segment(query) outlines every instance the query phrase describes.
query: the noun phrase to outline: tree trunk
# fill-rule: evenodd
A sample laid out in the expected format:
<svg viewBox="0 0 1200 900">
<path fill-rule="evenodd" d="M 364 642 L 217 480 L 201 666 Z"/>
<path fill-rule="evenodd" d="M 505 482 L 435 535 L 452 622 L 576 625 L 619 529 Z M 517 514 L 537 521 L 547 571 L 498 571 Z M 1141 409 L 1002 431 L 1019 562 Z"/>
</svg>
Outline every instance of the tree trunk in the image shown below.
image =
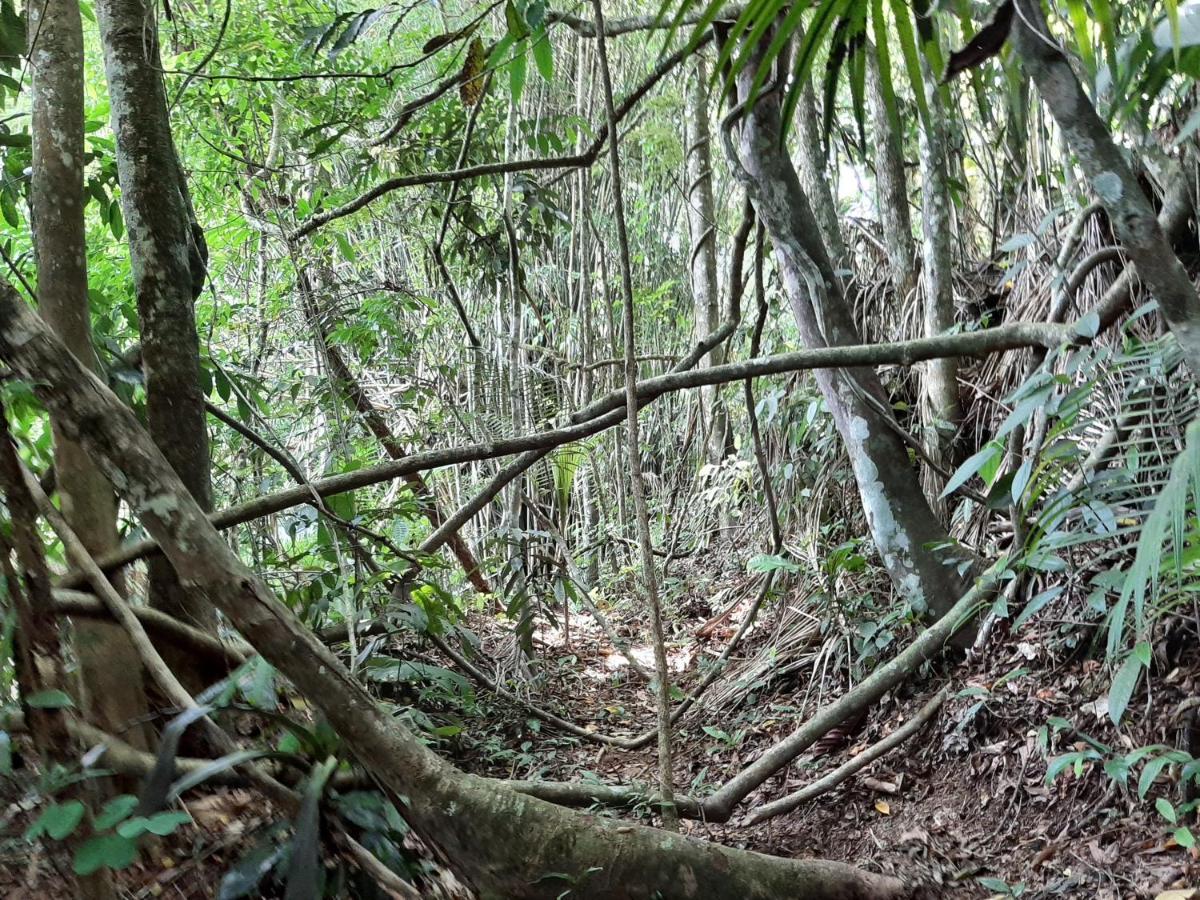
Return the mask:
<svg viewBox="0 0 1200 900">
<path fill-rule="evenodd" d="M 376 774 L 393 796 L 406 798 L 405 813 L 419 832 L 441 847 L 486 897 L 553 899 L 568 889 L 578 898 L 696 898 L 825 898 L 879 900 L 910 896 L 903 884 L 837 863 L 771 858 L 570 811 L 514 792 L 500 784 L 461 773 L 437 757 L 366 693 L 339 660 L 280 603 L 221 537 L 137 421 L 104 384 L 84 370 L 7 285 L 0 285 L 0 357 L 29 382 L 67 432 L 93 455 L 175 567 L 182 583 L 210 598 L 263 656 L 283 673 L 336 730 L 361 764 Z"/>
<path fill-rule="evenodd" d="M 928 118 L 922 121 L 919 131 L 919 153 L 922 182 L 923 310 L 924 334 L 930 337 L 946 332 L 955 322 L 952 239 L 954 222 L 948 183 L 947 124 L 940 85 L 923 54 L 922 71 Z M 926 362 L 921 373 L 921 414 L 926 454 L 945 468 L 954 469 L 952 446 L 963 415 L 957 381 L 957 359 L 947 358 Z M 941 475 L 926 469 L 927 495 L 937 498 L 943 485 Z"/>
<path fill-rule="evenodd" d="M 797 122 L 800 134 L 797 155 L 801 185 L 805 194 L 810 200 L 810 208 L 820 229 L 820 236 L 836 271 L 850 267 L 850 259 L 842 236 L 834 194 L 830 186 L 831 175 L 823 145 L 820 114 L 810 84 L 806 81 L 802 89 L 802 95 L 796 109 Z"/>
<path fill-rule="evenodd" d="M 919 612 L 941 616 L 965 590 L 970 574 L 964 570 L 975 562 L 970 552 L 954 543 L 929 507 L 905 448 L 889 420 L 886 399 L 876 373 L 869 368 L 841 370 L 817 370 L 814 374 L 849 455 L 875 545 L 898 592 Z M 735 172 L 741 170 L 746 188 L 772 240 L 779 273 L 802 338 L 808 348 L 860 343 L 859 333 L 809 203 L 795 171 L 782 150 L 780 100 L 778 91 L 761 94 L 742 120 L 741 153 L 728 146 Z M 742 98 L 747 93 L 758 62 L 752 60 L 738 80 Z"/>
<path fill-rule="evenodd" d="M 630 481 L 634 502 L 645 599 L 650 616 L 651 635 L 655 661 L 655 686 L 657 719 L 659 792 L 664 825 L 671 830 L 678 829 L 678 814 L 674 805 L 674 782 L 671 739 L 671 696 L 670 673 L 666 651 L 661 599 L 650 524 L 646 486 L 643 474 L 638 414 L 637 377 L 638 371 L 635 318 L 635 306 L 619 153 L 619 123 L 614 108 L 612 83 L 603 27 L 601 0 L 592 0 L 597 29 L 597 53 L 610 134 L 609 156 L 618 246 L 624 332 L 624 369 Z"/>
<path fill-rule="evenodd" d="M 13 663 L 25 720 L 42 764 L 42 774 L 49 774 L 56 765 L 71 771 L 85 750 L 70 732 L 69 710 L 31 706 L 27 701 L 37 693 L 61 688 L 67 684 L 65 656 L 60 638 L 60 625 L 51 590 L 51 579 L 37 527 L 38 511 L 24 484 L 17 449 L 12 443 L 4 410 L 0 406 L 0 485 L 11 521 L 5 535 L 0 533 L 0 571 L 7 588 L 6 604 L 15 611 L 17 623 Z M 117 893 L 109 870 L 102 869 L 90 875 L 66 879 L 74 894 L 86 900 L 117 900 Z M 79 783 L 65 788 L 58 799 L 76 798 L 86 801 L 88 792 L 96 793 L 96 786 Z M 31 11 L 31 21 L 42 25 L 57 12 L 43 7 Z M 66 849 L 73 852 L 82 842 L 78 831 L 67 838 Z M 21 574 L 11 565 L 14 554 Z M 12 534 L 12 548 L 6 534 Z"/>
<path fill-rule="evenodd" d="M 688 220 L 691 236 L 690 266 L 694 313 L 694 334 L 696 340 L 702 340 L 720 325 L 717 274 L 717 232 L 714 207 L 712 170 L 711 135 L 709 126 L 708 89 L 709 78 L 703 56 L 698 55 L 689 89 L 686 134 L 686 163 Z M 728 418 L 718 386 L 708 386 L 700 391 L 701 410 L 708 429 L 705 454 L 706 463 L 718 465 L 728 453 L 731 437 Z M 725 359 L 723 346 L 717 345 L 698 366 L 721 365 Z M 722 512 L 722 526 L 728 526 L 728 513 Z"/>
<path fill-rule="evenodd" d="M 108 82 L 122 205 L 126 224 L 140 322 L 149 432 L 202 509 L 211 509 L 209 446 L 193 304 L 204 283 L 206 251 L 201 233 L 191 217 L 191 206 L 171 134 L 162 75 L 154 8 L 139 0 L 99 0 L 97 10 Z M 216 630 L 215 612 L 205 597 L 185 589 L 164 559 L 150 562 L 150 595 L 153 606 L 204 630 Z M 196 670 L 191 661 L 172 652 L 166 661 L 193 691 L 204 684 L 209 673 Z"/>
<path fill-rule="evenodd" d="M 891 73 L 881 73 L 877 56 L 869 48 L 866 53 L 868 101 L 877 154 L 875 164 L 877 201 L 881 225 L 897 302 L 904 303 L 915 293 L 918 275 L 909 204 L 907 180 L 900 136 L 893 118 L 894 96 L 891 92 Z"/>
<path fill-rule="evenodd" d="M 100 372 L 93 344 L 88 293 L 84 215 L 83 42 L 79 8 L 73 0 L 42 0 L 29 4 L 31 45 L 33 158 L 30 201 L 38 272 L 39 311 L 49 326 L 85 366 Z M 75 650 L 79 661 L 81 708 L 95 725 L 125 738 L 141 750 L 152 745 L 148 726 L 131 724 L 145 719 L 148 710 L 139 659 L 126 634 L 114 624 L 81 618 L 74 625 Z M 116 499 L 111 486 L 80 446 L 66 437 L 58 422 L 52 419 L 58 492 L 65 517 L 92 554 L 104 554 L 117 548 Z"/>
</svg>

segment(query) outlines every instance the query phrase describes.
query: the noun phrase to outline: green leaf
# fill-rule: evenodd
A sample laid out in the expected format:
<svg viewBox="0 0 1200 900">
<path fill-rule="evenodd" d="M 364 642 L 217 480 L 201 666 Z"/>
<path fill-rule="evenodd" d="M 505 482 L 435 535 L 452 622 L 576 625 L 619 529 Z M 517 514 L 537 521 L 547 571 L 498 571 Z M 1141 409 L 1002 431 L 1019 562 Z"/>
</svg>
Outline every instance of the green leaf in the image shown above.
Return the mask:
<svg viewBox="0 0 1200 900">
<path fill-rule="evenodd" d="M 1089 339 L 1095 338 L 1099 332 L 1101 324 L 1099 314 L 1095 311 L 1091 311 L 1077 321 L 1073 330 L 1082 337 Z"/>
<path fill-rule="evenodd" d="M 1170 764 L 1170 758 L 1166 756 L 1159 756 L 1147 762 L 1143 768 L 1139 778 L 1138 789 L 1139 799 L 1144 799 L 1150 788 L 1166 766 Z"/>
<path fill-rule="evenodd" d="M 341 231 L 334 233 L 335 240 L 344 259 L 348 262 L 354 263 L 357 259 L 357 253 L 351 245 L 348 239 Z"/>
<path fill-rule="evenodd" d="M 1177 823 L 1177 814 L 1172 804 L 1164 798 L 1160 797 L 1155 801 L 1155 806 L 1158 812 L 1169 822 L 1173 824 Z"/>
<path fill-rule="evenodd" d="M 1033 459 L 1025 459 L 1014 475 L 1011 486 L 1010 494 L 1014 504 L 1019 504 L 1032 476 L 1033 463 Z"/>
<path fill-rule="evenodd" d="M 170 834 L 181 825 L 191 822 L 191 817 L 185 812 L 163 812 L 147 817 L 136 817 L 125 822 L 117 827 L 117 834 L 125 838 L 136 838 L 146 833 L 162 836 Z"/>
<path fill-rule="evenodd" d="M 138 797 L 126 794 L 115 797 L 108 801 L 93 822 L 93 827 L 99 832 L 113 827 L 130 815 L 137 806 Z"/>
<path fill-rule="evenodd" d="M 1148 642 L 1139 642 L 1135 647 L 1132 654 L 1141 662 L 1143 666 L 1147 667 L 1151 664 L 1152 651 Z"/>
<path fill-rule="evenodd" d="M 1096 72 L 1096 62 L 1089 31 L 1090 16 L 1083 0 L 1067 0 L 1068 15 L 1075 34 L 1075 39 L 1080 55 L 1088 74 L 1094 77 Z"/>
<path fill-rule="evenodd" d="M 538 70 L 543 79 L 549 82 L 553 82 L 554 67 L 552 46 L 545 28 L 543 26 L 534 36 L 531 47 L 533 56 Z"/>
<path fill-rule="evenodd" d="M 48 689 L 33 693 L 24 698 L 25 704 L 31 708 L 44 709 L 51 709 L 70 708 L 74 706 L 74 702 L 68 694 L 58 689 Z"/>
<path fill-rule="evenodd" d="M 919 53 L 913 28 L 908 4 L 903 0 L 891 0 L 896 29 L 896 34 L 900 44 L 904 63 L 918 108 L 921 120 L 928 128 L 930 113 L 925 94 L 925 82 L 921 67 Z"/>
<path fill-rule="evenodd" d="M 1011 253 L 1029 246 L 1035 242 L 1036 238 L 1033 234 L 1027 233 L 1020 233 L 1011 237 L 998 247 L 998 251 L 1004 253 Z"/>
<path fill-rule="evenodd" d="M 43 810 L 39 817 L 27 830 L 25 836 L 27 840 L 33 840 L 44 834 L 54 840 L 63 840 L 74 832 L 84 816 L 86 809 L 83 803 L 77 800 L 71 800 L 64 803 L 55 803 Z"/>
<path fill-rule="evenodd" d="M 530 32 L 529 28 L 513 0 L 509 0 L 505 5 L 505 16 L 508 33 L 515 40 L 519 40 L 528 36 Z"/>
<path fill-rule="evenodd" d="M 208 762 L 203 766 L 184 775 L 172 784 L 166 796 L 166 802 L 173 802 L 190 789 L 219 774 L 246 763 L 265 758 L 294 758 L 292 754 L 266 750 L 239 750 Z M 300 741 L 296 739 L 297 746 Z"/>
<path fill-rule="evenodd" d="M 292 857 L 289 864 L 285 890 L 285 900 L 318 900 L 322 895 L 323 870 L 320 861 L 320 800 L 330 777 L 337 766 L 337 758 L 331 757 L 313 768 L 312 774 L 305 787 L 300 811 L 295 822 L 295 836 L 292 842 Z"/>
<path fill-rule="evenodd" d="M 747 564 L 747 570 L 750 572 L 767 573 L 780 570 L 790 573 L 799 572 L 799 566 L 782 556 L 761 554 L 751 558 Z"/>
<path fill-rule="evenodd" d="M 956 471 L 945 487 L 940 496 L 944 498 L 964 484 L 1001 453 L 1002 448 L 997 442 L 992 442 L 966 460 Z"/>
<path fill-rule="evenodd" d="M 1066 586 L 1059 585 L 1041 592 L 1031 599 L 1024 609 L 1013 622 L 1013 630 L 1020 628 L 1039 611 L 1049 603 L 1061 595 Z"/>
<path fill-rule="evenodd" d="M 991 891 L 998 893 L 1005 894 L 1009 894 L 1009 884 L 1001 878 L 981 877 L 976 879 L 979 884 Z"/>
<path fill-rule="evenodd" d="M 519 102 L 525 86 L 527 74 L 527 66 L 526 45 L 522 42 L 517 48 L 513 57 L 508 64 L 510 93 L 513 103 Z"/>
<path fill-rule="evenodd" d="M 1138 682 L 1142 668 L 1142 664 L 1135 656 L 1131 655 L 1121 665 L 1114 676 L 1110 690 L 1108 702 L 1108 709 L 1110 718 L 1115 725 L 1119 725 Z"/>
<path fill-rule="evenodd" d="M 1173 836 L 1177 844 L 1182 847 L 1189 850 L 1193 849 L 1196 845 L 1195 837 L 1187 827 L 1179 827 L 1174 831 Z"/>
<path fill-rule="evenodd" d="M 258 891 L 259 886 L 265 876 L 280 863 L 287 850 L 287 844 L 276 846 L 269 840 L 264 840 L 231 867 L 222 879 L 218 891 L 218 900 L 235 900 L 252 895 L 262 896 L 264 892 Z"/>
<path fill-rule="evenodd" d="M 121 869 L 133 864 L 137 857 L 137 846 L 136 841 L 115 835 L 104 835 L 90 838 L 75 851 L 73 868 L 77 875 L 89 875 L 103 868 Z"/>
</svg>

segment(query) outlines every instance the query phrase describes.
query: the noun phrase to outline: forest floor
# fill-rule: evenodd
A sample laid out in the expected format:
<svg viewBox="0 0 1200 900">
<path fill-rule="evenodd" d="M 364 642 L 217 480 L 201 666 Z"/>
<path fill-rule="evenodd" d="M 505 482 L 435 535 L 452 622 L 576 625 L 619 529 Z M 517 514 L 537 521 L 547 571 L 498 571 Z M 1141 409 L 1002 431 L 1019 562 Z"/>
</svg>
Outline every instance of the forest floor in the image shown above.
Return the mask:
<svg viewBox="0 0 1200 900">
<path fill-rule="evenodd" d="M 1136 764 L 1121 784 L 1096 762 L 1046 781 L 1050 759 L 1091 746 L 1116 747 L 1109 759 L 1150 744 L 1186 745 L 1173 711 L 1200 685 L 1200 647 L 1193 637 L 1169 639 L 1155 649 L 1170 670 L 1156 682 L 1157 693 L 1118 734 L 1106 717 L 1107 676 L 1085 636 L 1050 607 L 1014 635 L 1001 622 L 980 652 L 932 663 L 910 684 L 882 699 L 861 722 L 847 723 L 764 784 L 726 824 L 683 822 L 686 833 L 782 856 L 830 858 L 928 883 L 940 897 L 1192 898 L 1200 883 L 1200 855 L 1175 843 L 1172 826 L 1154 809 L 1155 797 L 1182 800 L 1169 768 L 1141 800 Z M 680 725 L 675 741 L 677 790 L 701 796 L 737 772 L 847 685 L 846 634 L 823 634 L 802 613 L 810 599 L 797 587 L 768 603 L 727 670 Z M 627 754 L 558 733 L 480 688 L 475 713 L 462 717 L 463 733 L 440 747 L 462 767 L 493 776 L 651 785 L 656 767 L 654 748 Z M 562 629 L 545 627 L 534 638 L 545 670 L 529 688 L 528 699 L 600 732 L 633 736 L 654 725 L 650 694 L 588 616 L 575 613 L 570 620 L 569 647 Z M 213 897 L 223 874 L 246 850 L 244 837 L 270 822 L 271 812 L 247 790 L 218 790 L 186 803 L 198 824 L 155 848 L 156 864 L 139 865 L 119 875 L 126 897 Z M 753 580 L 710 559 L 678 566 L 673 575 L 671 662 L 681 688 L 695 683 L 705 657 L 716 658 L 746 611 Z M 946 685 L 953 691 L 932 722 L 900 748 L 792 813 L 752 826 L 742 822 L 747 812 L 813 781 L 903 724 Z M 18 836 L 0 848 L 0 896 L 33 898 L 63 896 L 64 882 L 46 853 L 23 859 Z M 511 627 L 479 614 L 470 622 L 501 675 L 515 658 Z M 628 603 L 611 618 L 646 668 L 652 666 L 642 618 Z M 21 833 L 20 797 L 3 792 L 12 836 Z M 916 626 L 899 625 L 897 647 L 907 641 Z M 651 821 L 648 809 L 623 812 Z M 1054 730 L 1059 718 L 1075 727 Z"/>
<path fill-rule="evenodd" d="M 946 896 L 985 897 L 1191 898 L 1200 884 L 1200 853 L 1177 845 L 1172 826 L 1154 808 L 1157 795 L 1179 804 L 1181 791 L 1169 768 L 1144 799 L 1138 797 L 1138 765 L 1114 782 L 1101 763 L 1086 764 L 1078 777 L 1070 768 L 1048 783 L 1048 765 L 1056 756 L 1094 746 L 1112 747 L 1108 760 L 1150 744 L 1186 746 L 1186 730 L 1171 718 L 1182 700 L 1196 695 L 1200 677 L 1200 648 L 1189 632 L 1185 645 L 1156 647 L 1171 664 L 1155 695 L 1118 733 L 1107 717 L 1108 674 L 1089 653 L 1088 630 L 1078 631 L 1051 607 L 1013 635 L 1002 621 L 981 651 L 928 666 L 913 683 L 882 699 L 864 720 L 834 732 L 754 792 L 728 824 L 683 822 L 684 831 L 732 845 L 795 858 L 824 857 L 924 881 Z M 711 687 L 708 704 L 684 717 L 675 739 L 676 790 L 699 795 L 729 779 L 845 684 L 826 635 L 809 634 L 802 667 L 777 652 L 771 662 L 786 675 L 774 680 L 753 662 L 769 656 L 770 646 L 796 646 L 779 627 L 780 610 L 804 604 L 802 593 L 792 592 L 762 610 L 761 621 L 734 656 L 729 677 L 753 682 L 740 692 Z M 563 661 L 558 685 L 542 687 L 536 700 L 610 734 L 635 735 L 654 725 L 649 693 L 640 683 L 611 675 L 622 658 L 588 618 L 572 615 L 570 648 L 553 628 L 539 633 L 541 655 Z M 595 777 L 612 784 L 653 784 L 655 750 L 624 754 L 571 738 L 546 751 L 546 735 L 529 735 L 527 719 L 515 710 L 507 740 L 530 751 L 496 759 L 477 758 L 472 766 L 500 776 L 570 780 Z M 744 825 L 745 813 L 816 780 L 907 721 L 946 684 L 953 691 L 932 722 L 899 748 L 801 808 L 757 825 Z M 704 587 L 721 578 L 699 565 L 676 573 L 678 582 L 700 586 L 680 598 L 672 620 L 688 623 L 673 636 L 671 658 L 683 689 L 697 680 L 697 654 L 718 655 L 724 639 L 705 649 L 693 636 L 723 610 L 704 601 Z M 640 619 L 630 615 L 628 622 L 613 622 L 648 668 L 651 662 Z M 742 603 L 717 632 L 727 639 L 748 604 Z M 1059 718 L 1075 727 L 1054 729 Z"/>
</svg>

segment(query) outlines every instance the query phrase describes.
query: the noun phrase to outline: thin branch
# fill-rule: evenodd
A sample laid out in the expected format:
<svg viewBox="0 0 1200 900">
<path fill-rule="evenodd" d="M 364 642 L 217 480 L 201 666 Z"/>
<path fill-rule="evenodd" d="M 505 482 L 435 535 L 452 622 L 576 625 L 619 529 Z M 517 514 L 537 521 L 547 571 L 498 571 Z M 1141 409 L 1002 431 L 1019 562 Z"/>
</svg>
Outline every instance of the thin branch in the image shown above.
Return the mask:
<svg viewBox="0 0 1200 900">
<path fill-rule="evenodd" d="M 288 241 L 297 241 L 310 235 L 328 223 L 360 211 L 381 197 L 402 188 L 431 184 L 441 184 L 494 175 L 520 172 L 583 168 L 594 165 L 605 145 L 612 126 L 606 123 L 597 130 L 596 136 L 586 150 L 580 153 L 558 157 L 545 157 L 487 163 L 459 169 L 394 177 L 384 181 L 343 205 L 312 215 L 286 236 Z M 682 48 L 661 61 L 648 78 L 641 83 L 616 109 L 616 118 L 618 122 L 632 111 L 645 95 L 697 48 L 691 46 Z"/>
<path fill-rule="evenodd" d="M 934 716 L 949 695 L 949 689 L 943 689 L 906 723 L 887 736 L 852 758 L 820 779 L 784 797 L 766 804 L 753 810 L 746 819 L 745 824 L 757 824 L 765 820 L 790 811 L 831 790 L 854 774 L 898 747 L 923 729 Z"/>
<path fill-rule="evenodd" d="M 755 377 L 824 368 L 848 368 L 891 364 L 907 366 L 942 356 L 979 356 L 1032 347 L 1053 348 L 1082 341 L 1072 324 L 1013 323 L 975 332 L 944 335 L 890 343 L 818 347 L 696 370 L 676 371 L 637 382 L 638 403 L 644 405 L 668 393 L 709 384 L 723 384 Z M 518 461 L 527 468 L 555 447 L 587 438 L 623 421 L 618 391 L 573 415 L 580 423 L 478 444 L 424 451 L 353 471 L 314 480 L 311 485 L 323 498 L 367 487 L 423 471 L 470 462 L 522 454 Z M 211 517 L 213 526 L 225 529 L 311 502 L 307 487 L 292 487 L 224 509 Z M 151 539 L 130 544 L 96 560 L 105 569 L 121 566 L 155 552 L 155 544 Z M 74 571 L 59 578 L 59 586 L 75 586 L 83 580 Z M 685 362 L 708 351 L 701 342 Z M 7 306 L 7 300 L 0 296 L 0 307 Z M 458 520 L 458 512 L 444 524 Z"/>
</svg>

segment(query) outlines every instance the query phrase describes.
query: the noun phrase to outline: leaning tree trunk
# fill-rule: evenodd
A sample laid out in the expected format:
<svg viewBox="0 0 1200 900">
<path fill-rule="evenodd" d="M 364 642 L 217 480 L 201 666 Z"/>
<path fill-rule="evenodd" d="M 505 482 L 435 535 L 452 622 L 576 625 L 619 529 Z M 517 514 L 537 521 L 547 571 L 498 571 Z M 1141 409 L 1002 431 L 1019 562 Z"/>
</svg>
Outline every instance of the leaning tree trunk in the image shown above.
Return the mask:
<svg viewBox="0 0 1200 900">
<path fill-rule="evenodd" d="M 32 161 L 30 196 L 41 316 L 69 349 L 86 367 L 101 372 L 93 345 L 87 281 L 83 176 L 84 161 L 83 100 L 84 50 L 79 8 L 75 0 L 40 0 L 29 5 L 31 45 L 29 57 L 32 76 Z M 124 631 L 113 623 L 81 619 L 74 623 L 75 651 L 79 661 L 81 706 L 90 721 L 105 730 L 121 734 L 136 747 L 148 749 L 152 736 L 143 723 L 148 710 L 139 658 Z M 112 488 L 85 450 L 66 436 L 58 421 L 52 420 L 57 487 L 64 515 L 91 553 L 98 555 L 113 551 L 119 543 L 116 521 L 116 499 Z"/>
<path fill-rule="evenodd" d="M 0 284 L 0 358 L 29 383 L 68 433 L 92 454 L 176 569 L 183 584 L 209 597 L 264 658 L 279 669 L 338 732 L 346 746 L 395 798 L 404 797 L 405 815 L 419 832 L 445 850 L 461 872 L 489 898 L 555 898 L 568 889 L 576 898 L 740 898 L 826 898 L 879 900 L 909 896 L 901 883 L 833 862 L 780 859 L 708 844 L 649 828 L 582 814 L 516 793 L 502 784 L 464 774 L 439 758 L 368 695 L 332 652 L 304 627 L 224 541 L 158 449 L 111 391 L 76 361 L 7 285 Z"/>
<path fill-rule="evenodd" d="M 172 139 L 161 68 L 154 8 L 139 0 L 100 0 L 97 8 L 109 90 L 122 205 L 126 223 L 140 323 L 149 432 L 202 509 L 211 509 L 209 446 L 193 303 L 204 284 L 206 251 L 202 234 L 192 219 L 190 201 Z M 204 597 L 182 587 L 166 560 L 150 561 L 150 595 L 154 607 L 208 631 L 216 628 L 215 612 Z M 210 673 L 196 671 L 191 661 L 172 651 L 166 660 L 190 688 L 198 688 Z"/>
<path fill-rule="evenodd" d="M 690 268 L 693 299 L 695 340 L 702 340 L 718 328 L 720 318 L 717 277 L 717 232 L 714 207 L 711 144 L 708 102 L 708 73 L 703 57 L 698 55 L 689 90 L 686 141 L 687 154 L 686 165 L 688 218 L 691 235 Z M 708 431 L 705 454 L 706 463 L 718 465 L 727 455 L 731 438 L 728 418 L 718 386 L 708 386 L 700 391 L 701 405 Z M 720 365 L 725 361 L 724 348 L 718 344 L 701 363 L 700 367 Z M 723 511 L 723 527 L 728 525 L 728 513 Z"/>
<path fill-rule="evenodd" d="M 908 464 L 908 452 L 895 431 L 877 374 L 869 368 L 846 370 L 816 370 L 815 377 L 848 452 L 874 542 L 897 590 L 919 612 L 941 616 L 966 589 L 974 557 L 954 542 L 933 513 L 921 489 L 916 471 Z M 726 148 L 735 171 L 739 173 L 774 246 L 777 268 L 803 341 L 809 348 L 862 343 L 852 314 L 797 173 L 782 150 L 780 94 L 764 91 L 743 117 L 740 152 L 731 145 Z M 746 97 L 757 66 L 757 54 L 739 77 L 739 95 Z"/>
<path fill-rule="evenodd" d="M 1033 0 L 1015 0 L 1017 7 L 1012 27 L 1012 38 L 1024 71 L 1030 76 L 1099 199 L 1103 202 L 1121 245 L 1137 268 L 1139 276 L 1157 302 L 1162 315 L 1183 350 L 1185 360 L 1194 377 L 1200 377 L 1200 298 L 1187 272 L 1170 245 L 1150 203 L 1122 153 L 1086 95 L 1067 58 L 1049 32 L 1040 2 Z"/>
</svg>

